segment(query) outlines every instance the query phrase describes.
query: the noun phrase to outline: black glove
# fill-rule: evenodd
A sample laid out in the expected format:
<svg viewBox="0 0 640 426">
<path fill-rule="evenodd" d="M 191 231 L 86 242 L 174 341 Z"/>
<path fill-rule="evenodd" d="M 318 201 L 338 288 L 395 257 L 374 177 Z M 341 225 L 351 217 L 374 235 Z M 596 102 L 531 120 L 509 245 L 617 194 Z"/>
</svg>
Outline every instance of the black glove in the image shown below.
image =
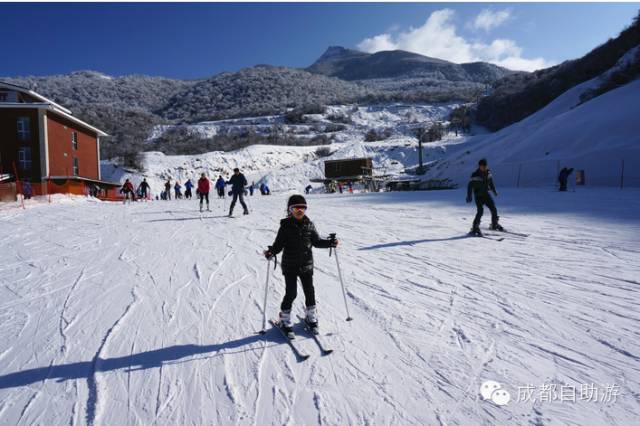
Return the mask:
<svg viewBox="0 0 640 426">
<path fill-rule="evenodd" d="M 269 250 L 265 250 L 263 253 L 266 259 L 269 260 L 273 257 L 273 253 Z"/>
<path fill-rule="evenodd" d="M 329 242 L 329 246 L 330 248 L 334 248 L 338 246 L 339 242 L 337 239 L 330 239 Z"/>
</svg>

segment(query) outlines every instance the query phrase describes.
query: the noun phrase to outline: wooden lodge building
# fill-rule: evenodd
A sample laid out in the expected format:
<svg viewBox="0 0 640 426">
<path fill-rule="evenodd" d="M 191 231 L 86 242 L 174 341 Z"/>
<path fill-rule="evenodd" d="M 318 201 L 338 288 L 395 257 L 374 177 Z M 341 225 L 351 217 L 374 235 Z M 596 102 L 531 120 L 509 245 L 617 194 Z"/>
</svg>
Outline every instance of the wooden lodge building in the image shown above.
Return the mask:
<svg viewBox="0 0 640 426">
<path fill-rule="evenodd" d="M 20 184 L 26 180 L 30 180 L 33 190 L 33 195 L 42 195 L 50 193 L 71 193 L 79 195 L 88 194 L 90 189 L 100 189 L 99 195 L 107 196 L 115 194 L 116 183 L 101 182 L 100 167 L 100 138 L 108 135 L 103 131 L 84 122 L 73 115 L 71 111 L 29 89 L 0 81 L 0 180 L 6 193 L 6 184 L 14 183 L 14 191 L 20 192 Z"/>
</svg>

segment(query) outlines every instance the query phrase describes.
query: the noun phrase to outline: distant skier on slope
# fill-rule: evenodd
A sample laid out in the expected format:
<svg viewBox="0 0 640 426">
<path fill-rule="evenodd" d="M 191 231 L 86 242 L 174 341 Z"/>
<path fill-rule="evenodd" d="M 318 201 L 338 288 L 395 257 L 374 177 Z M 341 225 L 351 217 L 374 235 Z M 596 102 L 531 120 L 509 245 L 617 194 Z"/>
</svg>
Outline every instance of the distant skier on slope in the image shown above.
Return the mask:
<svg viewBox="0 0 640 426">
<path fill-rule="evenodd" d="M 202 173 L 200 179 L 198 180 L 197 191 L 200 201 L 200 212 L 204 211 L 203 210 L 203 201 L 206 200 L 207 211 L 210 211 L 209 204 L 209 200 L 210 182 L 205 173 Z"/>
<path fill-rule="evenodd" d="M 484 210 L 482 205 L 486 205 L 490 209 L 492 217 L 491 229 L 496 230 L 503 231 L 502 226 L 498 223 L 499 219 L 498 213 L 493 199 L 489 193 L 490 190 L 498 197 L 491 173 L 487 166 L 487 159 L 481 159 L 478 164 L 478 169 L 472 173 L 467 189 L 467 203 L 471 203 L 472 199 L 472 191 L 474 193 L 477 212 L 473 222 L 473 226 L 470 233 L 473 235 L 481 236 L 482 234 L 479 227 L 482 215 Z"/>
<path fill-rule="evenodd" d="M 190 179 L 188 179 L 185 183 L 184 185 L 185 189 L 185 193 L 184 195 L 186 199 L 191 199 L 192 197 L 192 189 L 194 186 Z"/>
<path fill-rule="evenodd" d="M 150 186 L 144 177 L 143 180 L 139 185 L 138 189 L 141 198 L 146 199 L 150 190 Z"/>
<path fill-rule="evenodd" d="M 230 207 L 229 213 L 229 217 L 232 217 L 234 207 L 239 198 L 239 201 L 243 208 L 243 214 L 248 216 L 249 212 L 246 204 L 244 201 L 244 197 L 245 187 L 248 183 L 245 177 L 238 168 L 234 168 L 234 174 L 227 183 L 232 185 L 232 191 L 233 198 Z"/>
<path fill-rule="evenodd" d="M 567 191 L 567 182 L 569 177 L 573 171 L 575 169 L 571 168 L 567 168 L 566 165 L 560 172 L 558 176 L 559 187 L 559 191 L 563 192 Z"/>
<path fill-rule="evenodd" d="M 124 194 L 124 198 L 123 203 L 127 203 L 125 202 L 130 199 L 130 201 L 135 201 L 135 197 L 133 184 L 131 183 L 129 179 L 126 179 L 125 182 L 121 188 L 120 193 Z"/>
<path fill-rule="evenodd" d="M 171 181 L 169 178 L 165 183 L 165 200 L 171 200 Z"/>
<path fill-rule="evenodd" d="M 312 221 L 306 216 L 307 204 L 305 198 L 301 195 L 293 195 L 288 199 L 287 210 L 287 218 L 281 220 L 279 229 L 274 243 L 264 251 L 265 258 L 270 259 L 283 251 L 281 263 L 282 272 L 285 278 L 286 291 L 280 307 L 279 322 L 286 334 L 292 333 L 291 310 L 293 302 L 297 295 L 297 279 L 299 276 L 305 296 L 306 314 L 306 320 L 310 328 L 317 328 L 318 324 L 313 276 L 314 265 L 312 251 L 312 247 L 321 248 L 338 247 L 338 240 L 321 239 Z"/>
<path fill-rule="evenodd" d="M 226 184 L 225 179 L 220 175 L 216 182 L 215 186 L 219 198 L 224 198 L 225 196 L 224 191 Z"/>
</svg>

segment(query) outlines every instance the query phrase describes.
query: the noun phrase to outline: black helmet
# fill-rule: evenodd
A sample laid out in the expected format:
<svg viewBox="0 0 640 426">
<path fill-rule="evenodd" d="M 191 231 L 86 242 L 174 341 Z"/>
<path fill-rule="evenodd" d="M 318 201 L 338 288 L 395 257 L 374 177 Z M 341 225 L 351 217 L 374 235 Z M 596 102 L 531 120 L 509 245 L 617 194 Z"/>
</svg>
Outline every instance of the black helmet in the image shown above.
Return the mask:
<svg viewBox="0 0 640 426">
<path fill-rule="evenodd" d="M 301 195 L 297 194 L 296 195 L 292 195 L 288 200 L 288 202 L 287 207 L 290 207 L 294 205 L 307 205 L 305 198 Z"/>
</svg>

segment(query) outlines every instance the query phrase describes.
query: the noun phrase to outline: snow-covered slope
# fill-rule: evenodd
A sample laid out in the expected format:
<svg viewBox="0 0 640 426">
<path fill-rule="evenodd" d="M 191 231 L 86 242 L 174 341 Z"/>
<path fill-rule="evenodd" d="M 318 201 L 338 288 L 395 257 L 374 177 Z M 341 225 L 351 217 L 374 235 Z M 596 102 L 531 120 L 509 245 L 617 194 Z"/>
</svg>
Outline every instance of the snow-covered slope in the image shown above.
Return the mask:
<svg viewBox="0 0 640 426">
<path fill-rule="evenodd" d="M 265 174 L 274 169 L 281 170 L 296 164 L 301 164 L 316 158 L 316 147 L 276 146 L 271 145 L 255 145 L 231 152 L 212 152 L 198 155 L 186 156 L 170 156 L 157 152 L 151 152 L 145 153 L 143 162 L 145 171 L 142 175 L 132 170 L 127 170 L 107 162 L 102 163 L 102 179 L 113 181 L 121 181 L 129 177 L 135 182 L 140 181 L 143 176 L 147 178 L 153 194 L 158 194 L 166 179 L 179 180 L 182 184 L 188 179 L 197 180 L 204 171 L 210 179 L 215 178 L 221 175 L 228 179 L 235 167 L 242 169 L 250 183 L 258 180 Z"/>
<path fill-rule="evenodd" d="M 324 177 L 324 160 L 371 156 L 380 173 L 395 175 L 403 173 L 405 167 L 413 167 L 418 163 L 417 142 L 413 130 L 419 126 L 426 126 L 433 122 L 446 120 L 450 111 L 459 104 L 423 105 L 389 104 L 384 105 L 355 106 L 343 105 L 327 107 L 325 114 L 311 114 L 307 116 L 310 123 L 298 125 L 284 124 L 282 116 L 253 117 L 202 123 L 186 126 L 190 131 L 204 137 L 211 137 L 218 134 L 239 134 L 249 131 L 266 134 L 276 125 L 280 126 L 282 132 L 292 132 L 299 135 L 318 135 L 316 128 L 332 124 L 331 117 L 347 117 L 349 121 L 343 131 L 331 133 L 334 142 L 330 145 L 304 147 L 267 145 L 256 145 L 230 152 L 215 152 L 186 156 L 171 156 L 156 152 L 146 152 L 143 157 L 144 172 L 141 176 L 134 171 L 128 171 L 109 162 L 102 162 L 102 176 L 104 180 L 119 181 L 131 177 L 137 183 L 144 175 L 152 186 L 152 190 L 160 188 L 163 181 L 168 178 L 184 181 L 188 178 L 195 178 L 205 171 L 210 177 L 221 174 L 228 176 L 234 167 L 241 168 L 250 182 L 267 182 L 272 190 L 281 191 L 300 190 L 309 184 L 310 179 Z M 391 135 L 386 141 L 364 142 L 366 132 L 372 129 L 381 131 L 388 129 Z M 315 154 L 318 148 L 329 149 L 333 154 L 324 158 Z M 172 126 L 157 126 L 152 137 L 157 137 Z M 443 149 L 433 145 L 432 159 L 443 153 Z M 448 135 L 441 144 L 446 144 L 460 140 Z"/>
<path fill-rule="evenodd" d="M 27 209 L 0 210 L 0 424 L 7 425 L 212 425 L 552 425 L 561 424 L 625 426 L 640 422 L 637 386 L 640 381 L 638 292 L 640 288 L 640 194 L 637 190 L 595 189 L 563 194 L 542 189 L 503 190 L 498 203 L 504 225 L 533 235 L 527 238 L 508 236 L 503 242 L 465 238 L 473 209 L 464 203 L 464 191 L 309 196 L 310 214 L 322 235 L 335 231 L 342 242 L 340 256 L 352 321 L 347 322 L 335 261 L 325 250 L 315 250 L 315 280 L 322 337 L 335 353 L 322 357 L 316 345 L 297 328 L 297 345 L 312 357 L 299 363 L 275 329 L 259 336 L 267 263 L 259 252 L 272 242 L 287 199 L 282 195 L 248 197 L 252 215 L 227 220 L 222 200 L 213 200 L 213 213 L 198 215 L 196 202 L 176 201 L 132 204 L 89 202 L 82 198 L 34 206 L 35 200 L 27 200 Z M 500 407 L 480 398 L 480 385 L 486 380 L 497 380 L 513 396 L 508 405 Z M 276 317 L 284 286 L 280 270 L 271 272 L 267 317 Z M 581 386 L 593 386 L 598 393 L 594 400 L 581 396 Z M 303 300 L 300 293 L 293 308 L 301 313 Z M 528 400 L 518 394 L 526 387 L 533 388 Z M 614 387 L 605 401 L 607 385 Z"/>
<path fill-rule="evenodd" d="M 585 170 L 587 182 L 593 185 L 620 186 L 622 161 L 625 160 L 626 184 L 640 187 L 640 79 L 581 104 L 579 96 L 599 83 L 597 78 L 573 88 L 533 115 L 496 133 L 468 138 L 465 143 L 455 145 L 443 160 L 434 164 L 429 176 L 445 176 L 464 183 L 480 158 L 487 158 L 494 173 L 502 186 L 516 186 L 520 175 L 520 185 L 531 186 L 554 185 L 559 167 L 568 166 L 577 169 Z"/>
</svg>

